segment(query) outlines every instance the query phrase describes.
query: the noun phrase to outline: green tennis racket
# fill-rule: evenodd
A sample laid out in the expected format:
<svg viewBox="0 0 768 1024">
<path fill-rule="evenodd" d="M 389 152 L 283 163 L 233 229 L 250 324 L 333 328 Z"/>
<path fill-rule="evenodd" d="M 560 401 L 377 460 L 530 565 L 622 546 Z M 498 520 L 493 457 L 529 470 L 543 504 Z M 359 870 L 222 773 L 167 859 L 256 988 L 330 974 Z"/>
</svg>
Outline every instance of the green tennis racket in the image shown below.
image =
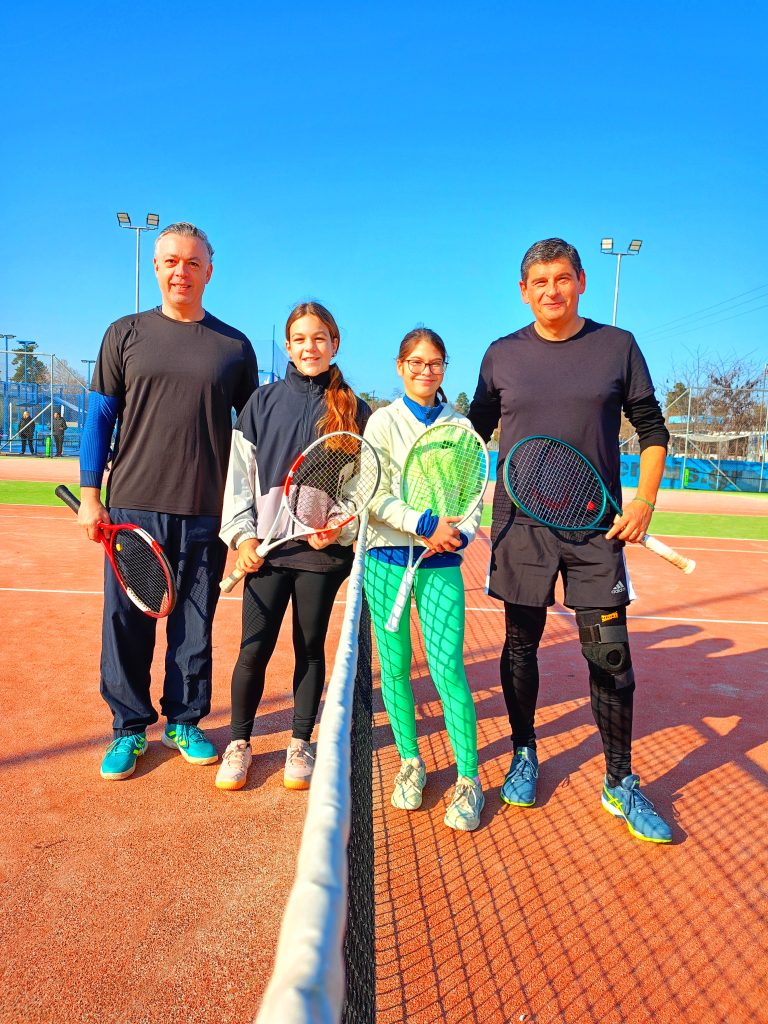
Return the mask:
<svg viewBox="0 0 768 1024">
<path fill-rule="evenodd" d="M 401 476 L 400 497 L 411 508 L 420 512 L 430 509 L 439 517 L 460 517 L 460 521 L 455 524 L 458 529 L 472 516 L 482 499 L 489 475 L 489 457 L 487 448 L 480 436 L 468 426 L 454 422 L 437 424 L 427 429 L 413 444 L 406 457 Z M 426 553 L 426 549 L 414 560 L 413 540 L 409 537 L 409 559 L 389 619 L 384 627 L 390 632 L 396 632 L 411 592 L 416 572 Z"/>
</svg>

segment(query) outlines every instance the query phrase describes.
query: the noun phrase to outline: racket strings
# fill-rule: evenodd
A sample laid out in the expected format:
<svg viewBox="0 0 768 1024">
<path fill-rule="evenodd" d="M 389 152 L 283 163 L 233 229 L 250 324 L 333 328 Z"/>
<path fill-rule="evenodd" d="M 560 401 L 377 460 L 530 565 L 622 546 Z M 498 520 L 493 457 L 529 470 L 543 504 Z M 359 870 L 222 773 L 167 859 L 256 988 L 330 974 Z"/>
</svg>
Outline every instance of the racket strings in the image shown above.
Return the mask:
<svg viewBox="0 0 768 1024">
<path fill-rule="evenodd" d="M 429 508 L 437 516 L 466 516 L 481 497 L 486 481 L 486 455 L 481 441 L 464 428 L 447 427 L 436 436 L 425 437 L 424 443 L 415 445 L 410 453 L 403 471 L 402 488 L 403 498 L 411 508 L 421 512 Z"/>
<path fill-rule="evenodd" d="M 584 529 L 594 526 L 602 520 L 605 510 L 606 498 L 603 486 L 593 469 L 574 449 L 555 439 L 535 437 L 520 443 L 509 458 L 507 468 L 507 483 L 515 501 L 528 513 L 548 525 L 565 529 Z"/>
<path fill-rule="evenodd" d="M 341 526 L 358 514 L 371 500 L 379 482 L 379 464 L 373 448 L 354 434 L 339 435 L 333 434 L 313 446 L 295 470 L 288 487 L 287 502 L 290 515 L 304 527 L 319 530 Z"/>
<path fill-rule="evenodd" d="M 148 610 L 159 616 L 167 614 L 175 598 L 173 585 L 164 556 L 156 551 L 151 540 L 138 530 L 130 529 L 120 529 L 113 534 L 111 545 L 112 556 L 117 573 L 127 591 L 142 605 Z"/>
</svg>

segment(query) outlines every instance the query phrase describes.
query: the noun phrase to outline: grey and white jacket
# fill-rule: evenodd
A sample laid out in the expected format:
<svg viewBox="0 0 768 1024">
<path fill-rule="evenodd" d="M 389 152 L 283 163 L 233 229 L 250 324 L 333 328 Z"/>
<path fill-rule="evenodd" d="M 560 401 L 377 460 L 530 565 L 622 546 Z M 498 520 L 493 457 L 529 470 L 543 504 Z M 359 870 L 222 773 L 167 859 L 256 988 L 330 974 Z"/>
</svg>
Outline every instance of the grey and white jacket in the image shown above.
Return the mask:
<svg viewBox="0 0 768 1024">
<path fill-rule="evenodd" d="M 325 395 L 330 377 L 329 371 L 314 377 L 304 376 L 290 362 L 284 379 L 258 388 L 251 396 L 237 420 L 232 433 L 229 465 L 225 487 L 220 536 L 233 550 L 246 540 L 265 537 L 279 511 L 285 478 L 298 455 L 318 437 L 317 424 L 325 412 Z M 349 565 L 352 556 L 351 547 L 357 526 L 343 531 L 338 543 L 316 552 L 303 540 L 284 543 L 268 555 L 269 563 L 326 572 Z M 361 435 L 371 411 L 364 401 L 358 398 L 358 431 Z M 297 526 L 291 520 L 273 538 L 292 536 Z"/>
</svg>

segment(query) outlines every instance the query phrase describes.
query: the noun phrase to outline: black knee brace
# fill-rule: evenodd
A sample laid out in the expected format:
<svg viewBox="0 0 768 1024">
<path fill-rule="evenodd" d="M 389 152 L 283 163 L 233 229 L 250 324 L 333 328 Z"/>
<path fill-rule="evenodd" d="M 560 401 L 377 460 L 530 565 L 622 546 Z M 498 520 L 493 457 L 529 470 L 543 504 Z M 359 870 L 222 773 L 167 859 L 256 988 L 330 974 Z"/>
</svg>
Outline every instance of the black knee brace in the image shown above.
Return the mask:
<svg viewBox="0 0 768 1024">
<path fill-rule="evenodd" d="M 590 674 L 599 685 L 620 689 L 634 684 L 634 679 L 626 623 L 626 611 L 624 607 L 610 609 L 582 609 L 575 611 L 583 655 L 590 665 Z"/>
</svg>

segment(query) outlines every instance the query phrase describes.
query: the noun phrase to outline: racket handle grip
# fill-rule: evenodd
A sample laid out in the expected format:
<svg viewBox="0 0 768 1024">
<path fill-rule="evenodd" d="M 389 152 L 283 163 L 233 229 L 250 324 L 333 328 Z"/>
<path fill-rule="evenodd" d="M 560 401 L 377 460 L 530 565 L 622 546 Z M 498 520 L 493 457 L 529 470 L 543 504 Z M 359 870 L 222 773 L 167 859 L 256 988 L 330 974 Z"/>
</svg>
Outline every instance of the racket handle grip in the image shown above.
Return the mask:
<svg viewBox="0 0 768 1024">
<path fill-rule="evenodd" d="M 80 506 L 80 502 L 65 485 L 58 485 L 55 490 L 55 495 L 70 508 L 73 512 L 78 513 Z"/>
<path fill-rule="evenodd" d="M 232 591 L 240 580 L 243 579 L 246 574 L 242 571 L 238 569 L 234 569 L 228 576 L 221 580 L 219 586 L 222 593 L 228 593 Z"/>
<path fill-rule="evenodd" d="M 407 603 L 410 598 L 411 591 L 415 574 L 413 570 L 407 569 L 403 576 L 388 620 L 385 625 L 385 630 L 392 633 L 397 632 L 400 624 L 401 619 Z"/>
<path fill-rule="evenodd" d="M 642 544 L 649 550 L 663 558 L 686 574 L 692 573 L 696 567 L 695 561 L 684 556 L 656 538 L 646 534 L 642 540 Z"/>
</svg>

